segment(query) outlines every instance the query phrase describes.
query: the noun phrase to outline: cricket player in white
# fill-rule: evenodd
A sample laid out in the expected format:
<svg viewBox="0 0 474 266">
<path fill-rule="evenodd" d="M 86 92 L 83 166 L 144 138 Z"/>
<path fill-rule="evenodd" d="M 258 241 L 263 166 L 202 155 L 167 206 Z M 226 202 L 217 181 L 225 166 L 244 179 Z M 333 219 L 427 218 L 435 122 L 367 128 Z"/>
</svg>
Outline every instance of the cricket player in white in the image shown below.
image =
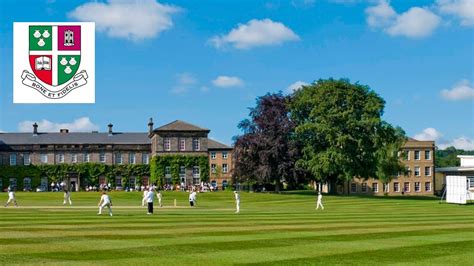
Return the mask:
<svg viewBox="0 0 474 266">
<path fill-rule="evenodd" d="M 148 211 L 147 215 L 152 215 L 153 213 L 153 204 L 155 193 L 153 187 L 150 187 L 145 199 L 148 205 Z M 157 197 L 158 199 L 158 196 Z"/>
<path fill-rule="evenodd" d="M 160 191 L 158 189 L 157 194 L 157 195 L 159 207 L 162 207 L 162 195 Z"/>
<path fill-rule="evenodd" d="M 8 190 L 8 194 L 9 198 L 6 204 L 5 205 L 6 208 L 11 202 L 13 202 L 15 207 L 18 207 L 15 195 L 15 193 L 9 186 Z"/>
<path fill-rule="evenodd" d="M 148 190 L 144 188 L 143 191 L 142 206 L 143 207 L 145 206 L 147 194 L 148 194 Z"/>
<path fill-rule="evenodd" d="M 197 195 L 196 197 L 197 193 L 194 191 L 192 191 L 189 196 L 189 202 L 191 207 L 193 207 L 196 205 Z"/>
<path fill-rule="evenodd" d="M 320 206 L 323 211 L 324 209 L 324 207 L 322 203 L 322 196 L 321 192 L 318 192 L 317 203 L 316 210 L 319 209 Z"/>
<path fill-rule="evenodd" d="M 98 205 L 99 207 L 99 211 L 97 215 L 101 215 L 102 214 L 102 210 L 104 207 L 108 207 L 110 217 L 111 216 L 113 216 L 111 206 L 112 206 L 112 202 L 109 196 L 105 191 L 102 194 L 100 201 Z"/>
<path fill-rule="evenodd" d="M 235 213 L 239 213 L 240 211 L 240 196 L 238 192 L 236 191 L 234 191 L 235 201 L 236 205 L 236 209 Z"/>
<path fill-rule="evenodd" d="M 67 205 L 66 204 L 68 201 L 71 206 L 72 204 L 70 192 L 66 189 L 64 189 L 64 198 L 63 205 Z"/>
</svg>

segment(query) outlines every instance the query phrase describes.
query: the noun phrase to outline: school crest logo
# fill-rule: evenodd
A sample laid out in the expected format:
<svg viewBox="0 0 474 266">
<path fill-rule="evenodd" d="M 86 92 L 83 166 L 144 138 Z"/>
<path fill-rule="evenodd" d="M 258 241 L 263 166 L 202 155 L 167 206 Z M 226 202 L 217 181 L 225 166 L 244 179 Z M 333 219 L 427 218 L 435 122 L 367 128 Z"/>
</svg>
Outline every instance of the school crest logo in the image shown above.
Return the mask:
<svg viewBox="0 0 474 266">
<path fill-rule="evenodd" d="M 94 23 L 14 23 L 14 103 L 95 103 L 95 66 L 94 62 L 95 52 L 95 28 Z"/>
</svg>

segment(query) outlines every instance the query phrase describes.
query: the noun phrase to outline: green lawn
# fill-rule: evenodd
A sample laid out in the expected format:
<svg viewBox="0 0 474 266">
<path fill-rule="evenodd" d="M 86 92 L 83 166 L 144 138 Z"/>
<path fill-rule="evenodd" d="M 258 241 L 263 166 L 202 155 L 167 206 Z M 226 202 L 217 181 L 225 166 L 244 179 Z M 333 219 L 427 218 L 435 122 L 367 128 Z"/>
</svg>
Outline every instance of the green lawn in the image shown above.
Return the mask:
<svg viewBox="0 0 474 266">
<path fill-rule="evenodd" d="M 100 193 L 72 193 L 73 207 L 62 207 L 62 193 L 16 193 L 20 208 L 0 208 L 0 264 L 125 264 L 130 265 L 153 264 L 181 265 L 186 264 L 213 265 L 232 264 L 299 264 L 421 264 L 428 265 L 439 264 L 474 265 L 474 205 L 465 206 L 441 204 L 436 199 L 380 198 L 333 196 L 324 196 L 325 211 L 315 211 L 315 196 L 307 193 L 279 194 L 241 193 L 241 214 L 234 214 L 233 196 L 231 192 L 202 193 L 198 195 L 198 207 L 193 209 L 187 207 L 187 193 L 164 192 L 164 208 L 157 208 L 153 216 L 146 216 L 146 209 L 141 207 L 141 192 L 120 192 L 112 193 L 114 217 L 98 216 L 96 206 Z M 7 193 L 0 193 L 2 203 L 7 200 Z M 179 207 L 172 207 L 175 198 Z"/>
</svg>

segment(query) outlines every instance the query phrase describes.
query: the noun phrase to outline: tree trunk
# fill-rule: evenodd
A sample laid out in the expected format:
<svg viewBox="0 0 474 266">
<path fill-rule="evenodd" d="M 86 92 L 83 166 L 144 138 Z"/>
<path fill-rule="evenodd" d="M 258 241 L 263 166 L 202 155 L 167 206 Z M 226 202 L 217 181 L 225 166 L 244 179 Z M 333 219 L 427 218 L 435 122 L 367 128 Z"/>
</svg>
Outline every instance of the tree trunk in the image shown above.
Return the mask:
<svg viewBox="0 0 474 266">
<path fill-rule="evenodd" d="M 275 184 L 275 191 L 276 193 L 280 193 L 280 183 L 281 185 L 280 179 L 276 179 Z"/>
<path fill-rule="evenodd" d="M 337 193 L 337 183 L 335 179 L 334 178 L 330 178 L 329 181 L 329 186 L 330 186 L 329 190 L 329 194 L 334 195 L 338 194 Z"/>
</svg>

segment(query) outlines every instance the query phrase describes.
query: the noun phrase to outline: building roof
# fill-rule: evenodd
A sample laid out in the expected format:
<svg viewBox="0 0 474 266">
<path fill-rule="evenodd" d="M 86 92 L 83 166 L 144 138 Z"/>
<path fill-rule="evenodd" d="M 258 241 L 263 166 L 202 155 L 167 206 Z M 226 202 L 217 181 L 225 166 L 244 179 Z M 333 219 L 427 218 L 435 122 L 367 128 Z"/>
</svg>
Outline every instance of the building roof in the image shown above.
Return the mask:
<svg viewBox="0 0 474 266">
<path fill-rule="evenodd" d="M 214 140 L 210 139 L 208 139 L 208 150 L 232 150 L 232 147 L 229 146 Z"/>
<path fill-rule="evenodd" d="M 85 132 L 63 133 L 40 133 L 35 136 L 31 133 L 0 133 L 0 145 L 21 145 L 44 144 L 145 144 L 149 145 L 151 143 L 147 133 L 126 133 L 114 132 L 110 137 L 108 133 Z"/>
<path fill-rule="evenodd" d="M 172 122 L 155 129 L 153 130 L 156 131 L 204 131 L 208 132 L 211 130 L 204 128 L 202 128 L 198 126 L 180 120 L 176 120 Z"/>
<path fill-rule="evenodd" d="M 434 148 L 435 144 L 435 141 L 431 141 L 423 140 L 424 141 L 413 139 L 415 138 L 408 137 L 407 140 L 404 145 L 405 148 L 427 148 L 429 147 Z"/>
</svg>

